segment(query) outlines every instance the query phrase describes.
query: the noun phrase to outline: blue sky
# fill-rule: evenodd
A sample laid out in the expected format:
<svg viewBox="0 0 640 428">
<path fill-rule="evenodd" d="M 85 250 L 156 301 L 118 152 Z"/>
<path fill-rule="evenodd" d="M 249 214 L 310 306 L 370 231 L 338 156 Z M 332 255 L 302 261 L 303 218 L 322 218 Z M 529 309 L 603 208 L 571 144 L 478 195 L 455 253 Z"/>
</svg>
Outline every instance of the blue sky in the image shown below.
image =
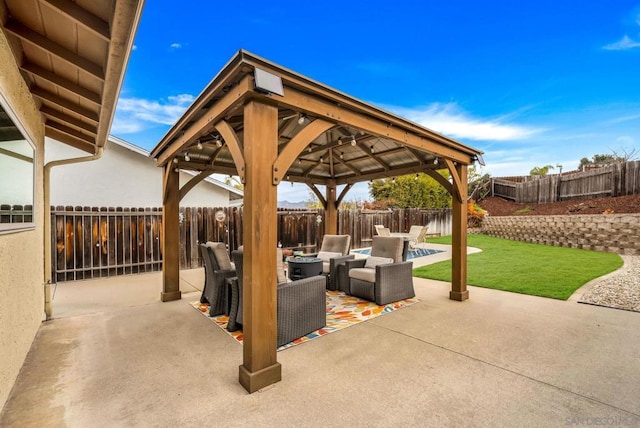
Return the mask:
<svg viewBox="0 0 640 428">
<path fill-rule="evenodd" d="M 212 78 L 237 51 L 242 48 L 355 97 L 384 108 L 485 152 L 485 171 L 493 176 L 526 175 L 535 166 L 562 165 L 564 171 L 575 169 L 581 158 L 603 153 L 621 153 L 640 149 L 640 1 L 586 1 L 541 0 L 533 2 L 496 1 L 482 2 L 473 1 L 335 2 L 241 2 L 183 1 L 178 8 L 172 0 L 147 0 L 130 58 L 111 133 L 141 147 L 151 150 Z M 302 200 L 310 198 L 306 186 L 283 184 L 279 190 L 279 200 Z M 346 199 L 368 199 L 365 183 L 351 190 Z"/>
</svg>

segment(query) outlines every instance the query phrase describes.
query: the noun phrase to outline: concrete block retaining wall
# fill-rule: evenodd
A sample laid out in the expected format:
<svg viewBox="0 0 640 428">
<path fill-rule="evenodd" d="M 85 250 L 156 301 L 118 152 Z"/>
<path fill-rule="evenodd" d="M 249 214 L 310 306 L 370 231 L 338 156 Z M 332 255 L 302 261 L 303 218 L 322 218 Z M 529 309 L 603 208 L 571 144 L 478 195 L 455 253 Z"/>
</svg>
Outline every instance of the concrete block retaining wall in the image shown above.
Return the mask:
<svg viewBox="0 0 640 428">
<path fill-rule="evenodd" d="M 485 217 L 482 223 L 482 234 L 515 240 L 556 246 L 560 246 L 631 255 L 640 255 L 640 214 L 618 214 L 606 215 L 599 214 L 595 215 L 567 215 L 545 216 L 513 216 Z"/>
</svg>

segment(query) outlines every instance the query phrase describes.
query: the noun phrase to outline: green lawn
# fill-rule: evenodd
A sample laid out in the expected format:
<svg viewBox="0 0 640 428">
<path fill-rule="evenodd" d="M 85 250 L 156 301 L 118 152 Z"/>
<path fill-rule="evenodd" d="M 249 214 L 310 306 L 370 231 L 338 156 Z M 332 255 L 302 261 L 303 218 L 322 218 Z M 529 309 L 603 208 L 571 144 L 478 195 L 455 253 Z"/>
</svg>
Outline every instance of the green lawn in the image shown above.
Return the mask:
<svg viewBox="0 0 640 428">
<path fill-rule="evenodd" d="M 565 300 L 571 296 L 574 291 L 589 281 L 620 268 L 623 264 L 621 257 L 615 254 L 527 243 L 480 235 L 468 235 L 468 245 L 483 249 L 481 253 L 468 255 L 468 284 L 488 288 Z M 414 276 L 451 282 L 451 260 L 417 268 L 413 272 Z M 436 238 L 430 238 L 427 242 L 451 244 L 451 236 Z"/>
</svg>

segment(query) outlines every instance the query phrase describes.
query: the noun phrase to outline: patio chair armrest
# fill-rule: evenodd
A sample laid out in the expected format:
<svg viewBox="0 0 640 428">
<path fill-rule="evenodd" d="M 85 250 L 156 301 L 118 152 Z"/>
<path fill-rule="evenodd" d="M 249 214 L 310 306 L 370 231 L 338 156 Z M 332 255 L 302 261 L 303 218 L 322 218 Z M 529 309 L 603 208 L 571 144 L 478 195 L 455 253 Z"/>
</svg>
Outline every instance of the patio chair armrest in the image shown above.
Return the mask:
<svg viewBox="0 0 640 428">
<path fill-rule="evenodd" d="M 405 262 L 385 264 L 376 266 L 375 298 L 378 305 L 383 305 L 408 298 L 415 297 L 412 272 L 413 263 L 410 261 Z"/>
<path fill-rule="evenodd" d="M 344 262 L 345 268 L 346 266 L 347 271 L 354 268 L 361 268 L 365 266 L 366 260 L 367 259 L 353 259 L 351 260 L 347 260 Z"/>
<path fill-rule="evenodd" d="M 335 257 L 329 260 L 329 279 L 328 290 L 338 290 L 339 278 L 338 279 L 339 274 L 338 269 L 339 266 L 344 264 L 346 261 L 355 259 L 355 255 L 347 255 L 343 256 Z"/>
</svg>

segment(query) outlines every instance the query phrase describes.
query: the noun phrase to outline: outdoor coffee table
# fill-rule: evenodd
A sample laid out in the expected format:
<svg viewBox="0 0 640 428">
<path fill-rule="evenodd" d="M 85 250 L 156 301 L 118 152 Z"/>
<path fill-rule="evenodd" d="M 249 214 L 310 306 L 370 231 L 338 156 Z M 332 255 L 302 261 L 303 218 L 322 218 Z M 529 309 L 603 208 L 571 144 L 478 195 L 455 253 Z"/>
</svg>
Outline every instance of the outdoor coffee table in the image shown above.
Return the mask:
<svg viewBox="0 0 640 428">
<path fill-rule="evenodd" d="M 294 281 L 305 278 L 320 275 L 322 275 L 323 263 L 320 258 L 312 257 L 287 257 L 289 278 Z"/>
</svg>

